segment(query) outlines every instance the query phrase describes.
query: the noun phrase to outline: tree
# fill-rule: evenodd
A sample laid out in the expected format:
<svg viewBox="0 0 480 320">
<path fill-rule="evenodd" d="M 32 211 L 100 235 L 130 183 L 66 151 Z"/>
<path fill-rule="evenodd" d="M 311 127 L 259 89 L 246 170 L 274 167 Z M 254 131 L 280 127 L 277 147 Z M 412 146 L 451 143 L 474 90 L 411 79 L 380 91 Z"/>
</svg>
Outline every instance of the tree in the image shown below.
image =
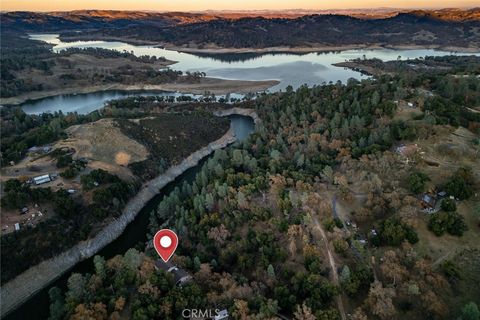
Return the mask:
<svg viewBox="0 0 480 320">
<path fill-rule="evenodd" d="M 23 188 L 23 186 L 20 180 L 16 179 L 10 179 L 4 182 L 4 190 L 5 192 L 14 191 L 21 191 Z"/>
<path fill-rule="evenodd" d="M 471 169 L 467 168 L 460 168 L 448 181 L 445 186 L 445 191 L 449 194 L 453 195 L 461 200 L 470 198 L 473 194 L 473 174 Z"/>
<path fill-rule="evenodd" d="M 396 314 L 396 310 L 393 304 L 392 298 L 396 296 L 395 290 L 392 288 L 384 288 L 382 284 L 378 281 L 375 281 L 371 286 L 368 296 L 367 300 L 367 304 L 373 314 L 383 319 L 388 319 L 392 317 Z"/>
<path fill-rule="evenodd" d="M 333 182 L 334 174 L 333 169 L 329 166 L 325 166 L 325 167 L 322 172 L 322 176 L 327 182 L 331 183 Z"/>
<path fill-rule="evenodd" d="M 196 271 L 200 270 L 201 264 L 200 258 L 197 256 L 195 256 L 194 261 L 194 267 Z"/>
<path fill-rule="evenodd" d="M 236 299 L 234 301 L 234 310 L 232 314 L 235 318 L 236 319 L 242 320 L 246 320 L 250 319 L 249 314 L 249 310 L 247 301 Z"/>
<path fill-rule="evenodd" d="M 429 221 L 428 226 L 429 230 L 433 232 L 436 236 L 440 236 L 447 232 L 453 235 L 458 236 L 462 236 L 463 234 L 468 228 L 465 222 L 464 217 L 456 212 L 438 212 L 431 215 Z"/>
<path fill-rule="evenodd" d="M 236 149 L 233 151 L 233 155 L 232 162 L 234 165 L 234 166 L 238 167 L 242 165 L 244 160 L 243 158 L 242 151 L 238 149 Z"/>
<path fill-rule="evenodd" d="M 269 264 L 267 269 L 267 273 L 270 278 L 275 278 L 275 272 L 273 267 L 272 264 Z"/>
<path fill-rule="evenodd" d="M 352 320 L 368 320 L 368 318 L 367 316 L 361 308 L 357 308 L 352 315 Z"/>
<path fill-rule="evenodd" d="M 73 273 L 68 280 L 67 283 L 68 290 L 66 296 L 69 301 L 79 302 L 82 301 L 85 291 L 85 281 L 84 277 L 80 274 L 78 273 Z"/>
<path fill-rule="evenodd" d="M 425 188 L 426 182 L 430 180 L 430 178 L 425 174 L 421 172 L 414 172 L 409 175 L 408 180 L 408 187 L 410 191 L 416 194 L 423 192 Z"/>
<path fill-rule="evenodd" d="M 373 237 L 372 240 L 374 243 L 383 244 L 394 246 L 400 245 L 404 240 L 408 240 L 411 244 L 418 242 L 418 236 L 414 229 L 410 226 L 406 224 L 396 217 L 391 217 L 382 222 L 377 232 L 377 236 Z"/>
<path fill-rule="evenodd" d="M 106 275 L 105 268 L 105 259 L 102 257 L 97 255 L 95 256 L 94 257 L 94 261 L 93 259 L 95 270 L 95 274 L 101 278 L 102 279 L 104 279 Z"/>
<path fill-rule="evenodd" d="M 445 211 L 450 212 L 456 211 L 456 205 L 455 200 L 448 198 L 446 198 L 442 200 L 441 205 L 441 209 Z"/>
<path fill-rule="evenodd" d="M 276 300 L 268 299 L 267 301 L 263 301 L 261 304 L 260 308 L 260 312 L 259 312 L 262 318 L 268 318 L 266 319 L 273 317 L 278 311 L 279 310 L 278 303 Z"/>
<path fill-rule="evenodd" d="M 471 302 L 467 304 L 462 308 L 462 312 L 460 318 L 457 320 L 480 320 L 480 311 L 476 303 L 475 302 Z"/>
<path fill-rule="evenodd" d="M 312 310 L 304 303 L 303 302 L 302 306 L 298 305 L 296 306 L 296 310 L 294 313 L 294 319 L 297 320 L 316 320 L 316 317 L 312 314 Z"/>
<path fill-rule="evenodd" d="M 57 158 L 56 168 L 62 168 L 68 166 L 73 160 L 71 155 L 62 155 Z"/>
<path fill-rule="evenodd" d="M 61 290 L 57 287 L 52 287 L 48 292 L 50 299 L 51 302 L 50 307 L 50 315 L 49 320 L 58 320 L 63 319 L 63 316 L 65 312 L 64 301 Z"/>
<path fill-rule="evenodd" d="M 248 202 L 244 193 L 240 191 L 237 194 L 237 198 L 238 206 L 241 208 L 248 208 Z"/>
<path fill-rule="evenodd" d="M 343 283 L 347 282 L 350 279 L 351 273 L 349 268 L 348 265 L 345 265 L 342 269 L 340 276 L 340 281 Z"/>
</svg>

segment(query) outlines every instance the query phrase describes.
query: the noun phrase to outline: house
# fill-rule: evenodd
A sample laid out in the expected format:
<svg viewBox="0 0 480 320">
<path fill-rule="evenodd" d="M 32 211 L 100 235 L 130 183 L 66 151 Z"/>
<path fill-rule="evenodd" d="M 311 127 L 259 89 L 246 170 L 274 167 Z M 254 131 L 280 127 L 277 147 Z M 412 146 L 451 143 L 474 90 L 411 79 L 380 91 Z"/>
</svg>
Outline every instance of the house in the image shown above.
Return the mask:
<svg viewBox="0 0 480 320">
<path fill-rule="evenodd" d="M 15 231 L 19 231 L 20 229 L 20 224 L 19 223 L 15 223 L 14 226 Z"/>
<path fill-rule="evenodd" d="M 20 210 L 20 214 L 24 214 L 28 213 L 29 210 L 28 207 L 24 207 Z"/>
<path fill-rule="evenodd" d="M 155 263 L 155 268 L 158 270 L 162 270 L 166 272 L 171 273 L 174 277 L 175 283 L 176 285 L 181 287 L 182 286 L 191 280 L 191 276 L 185 271 L 172 264 L 171 262 L 165 262 L 162 260 L 157 260 Z"/>
<path fill-rule="evenodd" d="M 227 310 L 225 309 L 221 310 L 220 310 L 214 318 L 214 320 L 221 320 L 228 319 L 229 315 Z"/>
<path fill-rule="evenodd" d="M 47 183 L 51 181 L 50 175 L 49 174 L 45 174 L 45 175 L 38 176 L 33 178 L 33 183 L 36 185 L 41 185 L 39 184 Z"/>
<path fill-rule="evenodd" d="M 435 206 L 435 201 L 434 197 L 428 194 L 424 194 L 422 197 L 421 201 L 421 205 L 425 208 L 434 208 Z"/>
</svg>

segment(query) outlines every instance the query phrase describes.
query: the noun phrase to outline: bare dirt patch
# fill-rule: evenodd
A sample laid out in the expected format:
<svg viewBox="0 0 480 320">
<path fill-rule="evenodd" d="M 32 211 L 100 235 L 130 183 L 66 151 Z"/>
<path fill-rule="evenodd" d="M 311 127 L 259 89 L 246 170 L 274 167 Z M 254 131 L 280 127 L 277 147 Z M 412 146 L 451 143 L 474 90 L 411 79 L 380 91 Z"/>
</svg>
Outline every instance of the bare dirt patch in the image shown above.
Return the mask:
<svg viewBox="0 0 480 320">
<path fill-rule="evenodd" d="M 54 148 L 68 147 L 76 150 L 74 157 L 79 158 L 86 158 L 90 161 L 89 166 L 97 168 L 108 166 L 110 171 L 116 174 L 125 175 L 126 166 L 131 163 L 146 160 L 149 154 L 147 149 L 141 144 L 136 141 L 125 136 L 115 124 L 112 119 L 102 119 L 95 122 L 86 124 L 72 126 L 66 130 L 69 136 L 68 138 L 57 143 Z"/>
<path fill-rule="evenodd" d="M 417 142 L 420 150 L 421 157 L 428 166 L 421 168 L 429 175 L 433 182 L 440 183 L 449 176 L 457 169 L 462 166 L 471 167 L 476 181 L 480 181 L 480 150 L 479 146 L 475 146 L 472 141 L 476 136 L 465 128 L 460 127 L 456 129 L 441 133 L 426 140 L 421 140 Z"/>
<path fill-rule="evenodd" d="M 421 255 L 427 255 L 431 257 L 433 261 L 438 260 L 438 263 L 452 258 L 464 249 L 474 248 L 478 248 L 478 243 L 480 243 L 480 229 L 478 223 L 479 218 L 475 211 L 475 206 L 480 201 L 478 197 L 475 197 L 470 200 L 458 203 L 458 213 L 464 216 L 468 229 L 461 238 L 447 234 L 440 237 L 435 236 L 427 227 L 429 216 L 426 214 L 414 220 L 416 230 L 419 237 L 419 242 L 415 245 L 417 252 Z"/>
</svg>

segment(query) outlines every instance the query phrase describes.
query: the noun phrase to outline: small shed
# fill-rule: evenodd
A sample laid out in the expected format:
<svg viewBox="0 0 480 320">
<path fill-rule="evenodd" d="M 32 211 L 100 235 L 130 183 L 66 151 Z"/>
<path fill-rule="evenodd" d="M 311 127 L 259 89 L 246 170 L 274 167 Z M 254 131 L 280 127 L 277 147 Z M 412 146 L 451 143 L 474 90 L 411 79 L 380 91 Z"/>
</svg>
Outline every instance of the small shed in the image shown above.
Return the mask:
<svg viewBox="0 0 480 320">
<path fill-rule="evenodd" d="M 438 193 L 438 196 L 443 198 L 444 197 L 447 195 L 446 191 L 442 191 Z"/>
</svg>

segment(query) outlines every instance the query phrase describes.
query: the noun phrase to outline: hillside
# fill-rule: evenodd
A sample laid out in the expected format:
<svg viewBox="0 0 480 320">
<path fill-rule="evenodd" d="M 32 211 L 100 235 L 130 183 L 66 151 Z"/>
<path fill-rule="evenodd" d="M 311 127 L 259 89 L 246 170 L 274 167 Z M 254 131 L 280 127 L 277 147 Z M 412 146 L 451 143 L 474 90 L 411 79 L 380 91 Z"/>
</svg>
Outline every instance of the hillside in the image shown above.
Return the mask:
<svg viewBox="0 0 480 320">
<path fill-rule="evenodd" d="M 345 46 L 349 45 L 362 46 L 411 46 L 434 47 L 456 47 L 478 49 L 480 42 L 480 21 L 475 17 L 480 10 L 472 10 L 468 13 L 436 12 L 421 12 L 400 13 L 391 17 L 379 19 L 364 19 L 343 15 L 309 15 L 292 19 L 253 17 L 234 19 L 219 18 L 200 22 L 173 25 L 162 27 L 153 24 L 131 25 L 127 28 L 105 28 L 84 33 L 65 32 L 61 35 L 63 40 L 123 38 L 126 42 L 130 39 L 143 40 L 166 45 L 200 49 L 207 47 L 234 48 L 263 48 L 287 46 L 292 47 Z"/>
<path fill-rule="evenodd" d="M 21 12 L 2 13 L 1 18 L 2 30 L 13 30 L 27 32 L 62 32 L 62 40 L 95 39 L 131 39 L 148 41 L 156 43 L 193 48 L 201 48 L 207 46 L 215 46 L 223 48 L 263 48 L 283 46 L 299 46 L 314 47 L 320 45 L 332 46 L 361 45 L 444 47 L 478 48 L 480 44 L 480 8 L 467 10 L 449 9 L 430 11 L 412 11 L 408 12 L 394 11 L 346 11 L 341 14 L 309 14 L 303 11 L 273 12 L 254 11 L 236 12 L 170 13 L 88 10 L 80 11 L 43 13 Z M 80 34 L 74 30 L 88 30 Z"/>
</svg>

